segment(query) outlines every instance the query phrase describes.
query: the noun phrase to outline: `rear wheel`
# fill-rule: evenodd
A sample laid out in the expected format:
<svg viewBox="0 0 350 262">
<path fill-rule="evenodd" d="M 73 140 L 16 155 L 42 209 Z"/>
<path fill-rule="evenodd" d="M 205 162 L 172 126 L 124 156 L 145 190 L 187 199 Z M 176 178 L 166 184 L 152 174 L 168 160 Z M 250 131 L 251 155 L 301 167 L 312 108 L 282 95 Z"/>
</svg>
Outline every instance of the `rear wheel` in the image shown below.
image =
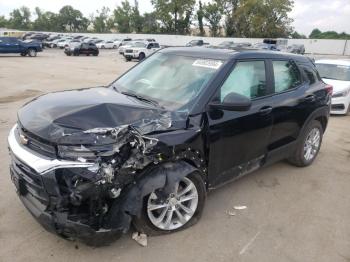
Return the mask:
<svg viewBox="0 0 350 262">
<path fill-rule="evenodd" d="M 23 52 L 19 55 L 23 56 L 23 57 L 27 55 L 27 53 L 25 52 Z"/>
<path fill-rule="evenodd" d="M 174 192 L 165 197 L 160 197 L 161 190 L 156 190 L 144 198 L 144 204 L 141 216 L 139 218 L 135 217 L 133 222 L 136 229 L 140 232 L 145 233 L 148 235 L 158 235 L 175 232 L 189 227 L 195 224 L 199 219 L 202 213 L 206 196 L 206 192 L 204 183 L 199 173 L 195 172 L 182 179 L 176 184 Z"/>
<path fill-rule="evenodd" d="M 37 55 L 37 51 L 35 49 L 31 48 L 28 50 L 28 55 L 31 57 L 36 57 Z"/>
<path fill-rule="evenodd" d="M 303 133 L 298 144 L 296 149 L 293 155 L 288 159 L 290 163 L 299 167 L 303 167 L 311 165 L 317 156 L 319 152 L 321 146 L 323 134 L 323 129 L 321 124 L 319 121 L 313 120 L 307 127 Z"/>
</svg>

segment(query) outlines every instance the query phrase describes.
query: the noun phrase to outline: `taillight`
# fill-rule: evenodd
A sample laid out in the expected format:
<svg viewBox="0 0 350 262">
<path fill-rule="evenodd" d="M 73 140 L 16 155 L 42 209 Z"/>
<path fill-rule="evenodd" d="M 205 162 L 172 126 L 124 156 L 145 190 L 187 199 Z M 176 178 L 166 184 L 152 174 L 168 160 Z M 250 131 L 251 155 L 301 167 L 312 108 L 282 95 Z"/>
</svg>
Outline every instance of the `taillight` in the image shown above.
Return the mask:
<svg viewBox="0 0 350 262">
<path fill-rule="evenodd" d="M 327 93 L 331 96 L 333 93 L 333 86 L 328 84 L 325 86 L 325 88 Z"/>
</svg>

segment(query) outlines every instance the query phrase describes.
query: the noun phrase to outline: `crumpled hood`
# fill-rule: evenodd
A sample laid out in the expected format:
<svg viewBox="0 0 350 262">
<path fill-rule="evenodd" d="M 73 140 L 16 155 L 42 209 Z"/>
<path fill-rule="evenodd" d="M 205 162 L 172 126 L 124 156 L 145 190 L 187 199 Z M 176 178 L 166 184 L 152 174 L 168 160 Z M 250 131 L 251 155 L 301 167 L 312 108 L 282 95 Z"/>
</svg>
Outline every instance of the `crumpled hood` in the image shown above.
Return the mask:
<svg viewBox="0 0 350 262">
<path fill-rule="evenodd" d="M 92 88 L 51 93 L 39 97 L 26 104 L 19 110 L 18 115 L 19 123 L 24 129 L 41 138 L 54 143 L 73 144 L 78 144 L 86 142 L 86 135 L 85 131 L 98 128 L 112 128 L 127 125 L 134 125 L 138 128 L 143 129 L 141 133 L 171 129 L 175 125 L 183 127 L 186 118 L 177 116 L 167 111 L 144 103 L 134 98 L 123 95 L 109 88 L 98 87 Z M 104 143 L 112 142 L 106 138 Z"/>
</svg>

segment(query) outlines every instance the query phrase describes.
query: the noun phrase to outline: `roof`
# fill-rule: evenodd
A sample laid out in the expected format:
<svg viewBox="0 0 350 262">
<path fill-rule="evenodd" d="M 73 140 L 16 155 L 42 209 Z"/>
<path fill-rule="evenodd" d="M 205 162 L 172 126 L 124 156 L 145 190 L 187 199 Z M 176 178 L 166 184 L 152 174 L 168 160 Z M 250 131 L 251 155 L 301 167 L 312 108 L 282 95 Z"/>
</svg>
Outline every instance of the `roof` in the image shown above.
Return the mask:
<svg viewBox="0 0 350 262">
<path fill-rule="evenodd" d="M 316 64 L 328 64 L 335 65 L 350 66 L 350 60 L 346 60 L 342 59 L 344 60 L 336 59 L 321 59 L 323 60 L 318 60 L 317 59 Z"/>
<path fill-rule="evenodd" d="M 170 47 L 162 50 L 159 52 L 170 54 L 187 56 L 194 57 L 210 59 L 228 60 L 233 59 L 250 59 L 254 58 L 269 59 L 293 59 L 300 62 L 305 63 L 310 63 L 310 58 L 300 55 L 293 54 L 274 51 L 264 50 L 251 49 L 241 48 L 236 50 L 226 49 L 219 49 L 200 47 Z"/>
</svg>

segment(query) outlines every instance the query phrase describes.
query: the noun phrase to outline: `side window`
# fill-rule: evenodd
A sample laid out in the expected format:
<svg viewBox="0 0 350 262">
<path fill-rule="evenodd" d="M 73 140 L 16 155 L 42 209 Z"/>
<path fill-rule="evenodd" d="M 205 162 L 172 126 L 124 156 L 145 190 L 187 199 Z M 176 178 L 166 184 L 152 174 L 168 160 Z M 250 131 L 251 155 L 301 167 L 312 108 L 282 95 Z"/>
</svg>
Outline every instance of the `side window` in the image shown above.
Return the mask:
<svg viewBox="0 0 350 262">
<path fill-rule="evenodd" d="M 261 97 L 267 95 L 265 65 L 265 61 L 247 61 L 243 62 L 238 62 L 233 70 L 222 86 L 220 91 L 220 101 L 222 102 L 227 94 L 233 92 L 245 96 L 249 98 L 254 98 Z"/>
<path fill-rule="evenodd" d="M 298 67 L 291 61 L 273 61 L 273 66 L 275 85 L 275 93 L 278 93 L 286 91 L 290 89 L 294 89 L 302 83 L 301 78 L 301 76 Z"/>
<path fill-rule="evenodd" d="M 318 79 L 317 72 L 313 69 L 307 66 L 304 66 L 302 67 L 308 79 L 310 84 L 313 84 L 318 81 Z"/>
<path fill-rule="evenodd" d="M 154 43 L 154 48 L 160 48 L 159 44 L 158 43 Z"/>
</svg>

